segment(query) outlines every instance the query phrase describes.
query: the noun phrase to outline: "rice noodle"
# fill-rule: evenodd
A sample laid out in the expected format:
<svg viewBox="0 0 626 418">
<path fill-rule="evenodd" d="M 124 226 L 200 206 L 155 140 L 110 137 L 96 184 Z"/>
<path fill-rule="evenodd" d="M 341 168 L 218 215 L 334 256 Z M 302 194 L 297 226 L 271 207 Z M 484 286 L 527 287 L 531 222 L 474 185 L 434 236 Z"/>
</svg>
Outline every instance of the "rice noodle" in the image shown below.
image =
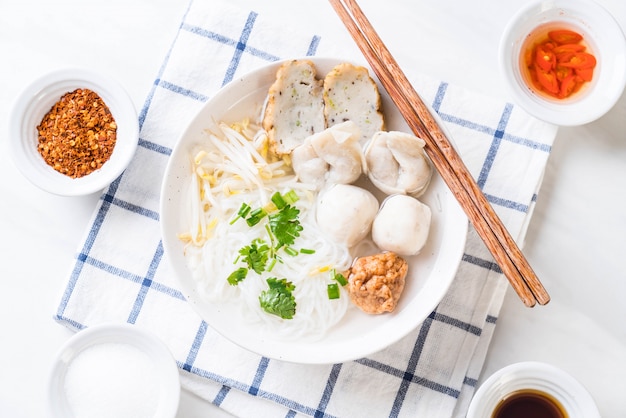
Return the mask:
<svg viewBox="0 0 626 418">
<path fill-rule="evenodd" d="M 210 303 L 237 303 L 245 321 L 264 327 L 264 331 L 284 339 L 319 338 L 343 317 L 349 305 L 349 297 L 342 288 L 339 299 L 329 300 L 326 286 L 333 281 L 328 270 L 346 271 L 353 260 L 347 247 L 333 242 L 323 236 L 315 222 L 315 207 L 316 193 L 313 185 L 299 182 L 287 162 L 264 151 L 263 131 L 246 122 L 232 127 L 220 122 L 217 132 L 206 132 L 207 141 L 190 156 L 193 165 L 189 193 L 188 244 L 185 251 L 186 259 L 203 298 Z M 250 271 L 245 279 L 235 286 L 227 283 L 227 277 L 242 264 L 235 264 L 239 250 L 257 238 L 267 240 L 267 233 L 262 222 L 250 228 L 244 220 L 232 222 L 243 202 L 254 208 L 266 206 L 274 192 L 285 193 L 294 190 L 300 199 L 293 204 L 300 210 L 299 220 L 303 228 L 292 247 L 298 249 L 303 248 L 316 250 L 313 254 L 279 255 L 283 262 L 277 262 L 271 271 L 260 274 Z M 284 319 L 266 312 L 259 305 L 259 294 L 267 288 L 266 279 L 270 277 L 285 278 L 296 286 L 293 292 L 297 306 L 293 319 Z"/>
</svg>

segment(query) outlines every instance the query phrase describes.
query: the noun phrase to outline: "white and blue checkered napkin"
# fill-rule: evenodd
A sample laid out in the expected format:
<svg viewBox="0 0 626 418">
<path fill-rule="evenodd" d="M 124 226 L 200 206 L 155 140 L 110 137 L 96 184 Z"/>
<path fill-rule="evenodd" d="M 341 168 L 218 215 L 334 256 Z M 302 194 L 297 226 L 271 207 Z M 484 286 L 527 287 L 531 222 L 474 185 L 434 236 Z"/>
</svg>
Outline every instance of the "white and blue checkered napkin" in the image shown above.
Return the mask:
<svg viewBox="0 0 626 418">
<path fill-rule="evenodd" d="M 300 365 L 264 358 L 233 345 L 203 322 L 181 295 L 161 243 L 158 208 L 161 181 L 171 151 L 185 127 L 201 106 L 229 81 L 261 65 L 279 59 L 309 55 L 333 55 L 334 49 L 347 59 L 363 62 L 354 45 L 337 45 L 334 40 L 288 28 L 266 16 L 213 1 L 193 1 L 140 114 L 140 136 L 137 154 L 124 174 L 103 193 L 78 253 L 54 319 L 76 331 L 102 322 L 129 322 L 153 331 L 165 341 L 179 364 L 184 387 L 240 417 L 314 416 L 319 417 L 437 417 L 464 416 L 478 379 L 508 284 L 482 242 L 470 228 L 466 249 L 457 275 L 445 299 L 417 330 L 384 351 L 352 362 L 330 365 Z M 522 241 L 557 129 L 534 119 L 513 105 L 415 74 L 410 68 L 405 68 L 416 88 L 444 120 L 470 170 L 514 237 Z M 346 57 L 345 51 L 357 51 L 353 57 Z"/>
</svg>

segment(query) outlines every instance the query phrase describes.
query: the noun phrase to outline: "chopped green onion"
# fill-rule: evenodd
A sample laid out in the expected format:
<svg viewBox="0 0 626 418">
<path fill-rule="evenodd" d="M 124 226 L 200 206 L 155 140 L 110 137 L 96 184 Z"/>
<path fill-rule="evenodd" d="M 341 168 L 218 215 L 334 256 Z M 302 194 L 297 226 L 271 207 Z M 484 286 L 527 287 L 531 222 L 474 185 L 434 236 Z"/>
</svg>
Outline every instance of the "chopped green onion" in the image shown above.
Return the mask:
<svg viewBox="0 0 626 418">
<path fill-rule="evenodd" d="M 251 209 L 251 207 L 244 202 L 241 206 L 237 213 L 237 217 L 236 215 L 230 222 L 230 225 L 234 224 L 238 219 L 247 217 Z"/>
<path fill-rule="evenodd" d="M 333 299 L 337 299 L 340 297 L 340 293 L 338 285 L 335 283 L 330 283 L 332 284 L 328 284 L 327 289 L 328 298 L 332 300 Z"/>
<path fill-rule="evenodd" d="M 263 209 L 267 214 L 277 211 L 278 209 L 275 204 L 271 201 L 265 205 L 264 204 Z"/>
<path fill-rule="evenodd" d="M 279 192 L 276 192 L 272 195 L 271 200 L 276 206 L 279 210 L 283 208 L 287 203 Z"/>
<path fill-rule="evenodd" d="M 249 216 L 246 220 L 247 224 L 252 227 L 253 226 L 259 223 L 261 219 L 267 215 L 267 213 L 263 208 L 259 208 L 252 211 Z"/>
<path fill-rule="evenodd" d="M 295 256 L 294 257 L 298 255 L 298 251 L 297 251 L 290 247 L 289 246 L 285 246 L 284 249 L 285 253 L 286 253 L 291 256 Z"/>
<path fill-rule="evenodd" d="M 272 251 L 272 253 L 275 253 L 278 248 L 277 247 L 277 243 L 276 238 L 273 233 L 269 224 L 265 224 L 265 229 L 270 240 L 271 247 Z"/>
<path fill-rule="evenodd" d="M 302 248 L 301 250 L 300 248 L 300 253 L 305 254 L 314 254 L 315 252 L 315 250 L 311 249 Z"/>
<path fill-rule="evenodd" d="M 290 191 L 286 193 L 282 196 L 284 200 L 287 204 L 292 204 L 299 200 L 299 198 L 295 191 L 294 190 L 290 190 Z"/>
<path fill-rule="evenodd" d="M 346 278 L 341 273 L 337 273 L 335 269 L 333 269 L 330 271 L 331 279 L 332 279 L 338 282 L 341 286 L 345 286 L 348 283 Z"/>
<path fill-rule="evenodd" d="M 272 258 L 268 265 L 267 264 L 266 270 L 267 272 L 271 272 L 277 261 L 277 259 L 276 258 Z"/>
<path fill-rule="evenodd" d="M 241 217 L 247 217 L 251 209 L 251 207 L 247 204 L 244 201 L 241 206 L 238 212 L 238 215 Z"/>
<path fill-rule="evenodd" d="M 248 272 L 247 268 L 242 267 L 236 270 L 228 276 L 227 280 L 229 284 L 234 286 L 246 278 Z"/>
</svg>

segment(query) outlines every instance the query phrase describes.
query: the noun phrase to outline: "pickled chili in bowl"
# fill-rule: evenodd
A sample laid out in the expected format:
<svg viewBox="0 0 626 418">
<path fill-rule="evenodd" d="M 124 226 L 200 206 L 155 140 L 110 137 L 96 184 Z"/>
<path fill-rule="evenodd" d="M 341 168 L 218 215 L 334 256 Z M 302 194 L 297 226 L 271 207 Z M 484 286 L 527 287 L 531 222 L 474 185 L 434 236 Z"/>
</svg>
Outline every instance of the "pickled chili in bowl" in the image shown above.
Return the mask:
<svg viewBox="0 0 626 418">
<path fill-rule="evenodd" d="M 522 49 L 523 56 L 521 61 L 522 71 L 530 88 L 536 92 L 557 99 L 566 99 L 571 97 L 592 81 L 595 68 L 597 64 L 596 58 L 583 36 L 576 30 L 560 27 L 539 27 L 528 38 Z"/>
</svg>

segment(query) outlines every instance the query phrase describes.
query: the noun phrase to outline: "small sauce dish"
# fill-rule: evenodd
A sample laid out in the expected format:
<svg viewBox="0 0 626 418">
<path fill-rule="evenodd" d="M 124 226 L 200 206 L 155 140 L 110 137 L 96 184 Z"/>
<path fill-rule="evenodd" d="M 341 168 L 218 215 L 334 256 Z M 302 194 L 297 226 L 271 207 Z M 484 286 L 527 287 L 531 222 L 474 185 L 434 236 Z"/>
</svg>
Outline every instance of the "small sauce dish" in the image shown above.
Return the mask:
<svg viewBox="0 0 626 418">
<path fill-rule="evenodd" d="M 477 390 L 469 406 L 467 418 L 500 418 L 528 416 L 558 418 L 600 418 L 600 414 L 592 397 L 582 385 L 570 375 L 564 371 L 551 365 L 539 362 L 521 362 L 504 367 L 489 377 Z"/>
<path fill-rule="evenodd" d="M 136 325 L 123 324 L 100 324 L 85 329 L 72 336 L 59 350 L 49 376 L 48 405 L 52 417 L 96 418 L 100 417 L 133 418 L 149 417 L 154 418 L 175 418 L 178 409 L 180 394 L 180 384 L 178 368 L 174 359 L 166 345 L 154 335 Z"/>
<path fill-rule="evenodd" d="M 134 156 L 138 142 L 138 133 L 139 127 L 137 115 L 133 102 L 119 83 L 103 75 L 90 70 L 73 68 L 53 71 L 37 79 L 24 89 L 15 101 L 10 119 L 9 134 L 10 152 L 17 167 L 29 181 L 43 190 L 62 196 L 74 196 L 85 195 L 100 191 L 120 176 Z M 65 95 L 78 89 L 86 89 L 95 93 L 110 111 L 116 126 L 116 141 L 111 154 L 101 167 L 84 176 L 73 178 L 56 170 L 46 162 L 39 150 L 39 136 L 38 127 L 44 118 L 61 99 Z"/>
<path fill-rule="evenodd" d="M 589 123 L 601 117 L 613 107 L 622 94 L 626 85 L 626 39 L 619 25 L 612 15 L 603 7 L 591 0 L 535 0 L 518 11 L 507 25 L 500 40 L 499 53 L 500 68 L 515 102 L 531 115 L 550 123 L 561 126 L 575 126 Z M 526 63 L 528 47 L 543 32 L 544 37 L 549 30 L 570 30 L 582 35 L 582 43 L 597 61 L 591 80 L 587 82 L 577 91 L 565 98 L 552 97 L 537 90 L 530 81 Z"/>
</svg>

